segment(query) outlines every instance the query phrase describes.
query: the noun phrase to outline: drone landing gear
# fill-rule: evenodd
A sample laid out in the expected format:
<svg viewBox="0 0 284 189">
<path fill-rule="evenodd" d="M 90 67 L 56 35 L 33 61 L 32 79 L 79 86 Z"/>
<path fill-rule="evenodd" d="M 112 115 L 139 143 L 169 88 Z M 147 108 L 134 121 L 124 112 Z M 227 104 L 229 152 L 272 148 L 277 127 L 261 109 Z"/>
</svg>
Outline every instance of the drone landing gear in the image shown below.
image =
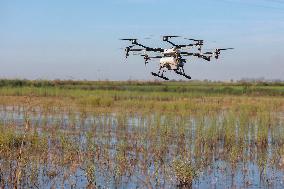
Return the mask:
<svg viewBox="0 0 284 189">
<path fill-rule="evenodd" d="M 161 69 L 161 67 L 158 73 L 151 72 L 152 75 L 163 79 L 165 80 L 169 80 L 170 79 L 164 76 L 163 75 L 165 71 L 163 70 L 161 75 L 160 76 Z"/>
<path fill-rule="evenodd" d="M 170 79 L 162 75 L 156 74 L 158 73 L 151 72 L 152 75 L 163 79 L 165 80 L 169 80 Z"/>
<path fill-rule="evenodd" d="M 191 78 L 190 76 L 185 74 L 184 71 L 184 69 L 182 68 L 180 69 L 175 71 L 176 73 L 185 77 L 188 79 L 192 79 Z"/>
</svg>

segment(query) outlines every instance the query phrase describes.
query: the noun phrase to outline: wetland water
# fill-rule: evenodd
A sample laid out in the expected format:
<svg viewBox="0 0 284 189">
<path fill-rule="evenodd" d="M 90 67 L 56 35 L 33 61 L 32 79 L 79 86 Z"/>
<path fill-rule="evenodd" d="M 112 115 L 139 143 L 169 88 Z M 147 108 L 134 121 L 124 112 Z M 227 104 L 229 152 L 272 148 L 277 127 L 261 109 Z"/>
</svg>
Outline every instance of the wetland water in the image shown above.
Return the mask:
<svg viewBox="0 0 284 189">
<path fill-rule="evenodd" d="M 2 106 L 0 110 L 0 124 L 4 133 L 9 129 L 16 131 L 17 135 L 8 139 L 7 150 L 4 149 L 5 141 L 1 138 L 3 144 L 0 156 L 0 187 L 10 188 L 15 181 L 14 173 L 20 167 L 21 179 L 17 181 L 20 187 L 45 188 L 55 187 L 74 188 L 152 188 L 172 188 L 176 187 L 185 188 L 284 188 L 284 135 L 283 112 L 242 110 L 238 111 L 226 111 L 188 115 L 153 113 L 101 113 L 81 111 L 62 111 L 55 109 L 47 111 L 37 108 L 26 110 L 22 107 Z M 20 166 L 17 162 L 18 157 L 19 141 L 24 141 Z M 32 133 L 24 137 L 20 136 L 25 132 Z M 28 125 L 28 131 L 23 129 Z"/>
</svg>

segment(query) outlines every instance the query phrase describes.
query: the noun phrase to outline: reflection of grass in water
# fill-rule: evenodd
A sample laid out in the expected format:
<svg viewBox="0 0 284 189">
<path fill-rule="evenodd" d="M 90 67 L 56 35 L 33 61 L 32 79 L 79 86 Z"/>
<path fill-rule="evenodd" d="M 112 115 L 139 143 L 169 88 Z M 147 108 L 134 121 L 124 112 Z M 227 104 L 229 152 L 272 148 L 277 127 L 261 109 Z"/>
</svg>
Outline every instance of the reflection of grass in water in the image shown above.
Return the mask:
<svg viewBox="0 0 284 189">
<path fill-rule="evenodd" d="M 221 92 L 203 95 L 202 86 L 175 86 L 169 85 L 166 93 L 160 88 L 162 84 L 155 86 L 141 86 L 146 90 L 153 88 L 153 92 L 142 92 L 140 86 L 130 86 L 131 90 L 85 90 L 79 87 L 74 89 L 58 88 L 27 88 L 14 88 L 8 87 L 0 89 L 2 109 L 6 112 L 13 107 L 14 112 L 21 113 L 22 107 L 26 107 L 25 100 L 21 95 L 26 94 L 32 95 L 30 109 L 24 108 L 27 117 L 37 116 L 40 111 L 42 122 L 30 123 L 30 127 L 23 140 L 24 132 L 19 124 L 10 117 L 10 125 L 0 126 L 1 165 L 0 174 L 13 173 L 0 178 L 5 178 L 2 185 L 15 178 L 11 176 L 16 169 L 9 169 L 18 158 L 17 153 L 22 140 L 24 141 L 21 166 L 16 168 L 21 171 L 20 185 L 28 184 L 37 186 L 41 186 L 39 181 L 45 177 L 50 185 L 58 186 L 66 181 L 69 186 L 86 186 L 93 187 L 101 185 L 111 186 L 115 184 L 122 187 L 132 182 L 137 181 L 139 185 L 146 187 L 161 187 L 169 185 L 189 186 L 204 174 L 215 169 L 213 165 L 217 161 L 222 161 L 231 169 L 232 184 L 236 178 L 235 173 L 241 169 L 245 175 L 251 161 L 258 166 L 260 179 L 265 180 L 270 178 L 269 168 L 276 170 L 281 168 L 279 162 L 283 154 L 284 137 L 283 126 L 283 119 L 278 114 L 283 112 L 284 99 L 280 96 L 273 97 L 259 96 L 231 96 L 228 87 L 222 91 L 222 85 L 218 86 Z M 82 174 L 80 178 L 84 178 L 87 183 L 82 183 L 69 175 Z M 184 91 L 191 89 L 194 91 L 181 93 L 172 91 L 178 87 L 185 87 Z M 88 125 L 85 124 L 90 117 L 96 118 Z M 68 123 L 64 124 L 64 116 L 68 116 Z M 53 116 L 53 122 L 48 121 L 48 116 Z"/>
</svg>

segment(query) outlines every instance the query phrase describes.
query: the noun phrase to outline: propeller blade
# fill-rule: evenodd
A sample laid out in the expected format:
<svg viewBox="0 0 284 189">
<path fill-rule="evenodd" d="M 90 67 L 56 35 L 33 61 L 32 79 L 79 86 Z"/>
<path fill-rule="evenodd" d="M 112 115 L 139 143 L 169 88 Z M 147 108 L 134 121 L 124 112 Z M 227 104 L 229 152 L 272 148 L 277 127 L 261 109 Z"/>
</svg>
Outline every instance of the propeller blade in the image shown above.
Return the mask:
<svg viewBox="0 0 284 189">
<path fill-rule="evenodd" d="M 146 49 L 131 49 L 128 51 L 136 51 L 134 52 L 138 51 L 142 51 Z"/>
<path fill-rule="evenodd" d="M 126 50 L 124 51 L 129 51 L 131 48 L 135 46 L 136 45 L 132 45 L 124 48 Z M 121 49 L 123 49 L 122 47 Z"/>
<path fill-rule="evenodd" d="M 196 39 L 189 38 L 185 38 L 183 39 L 194 41 L 196 41 Z"/>
<path fill-rule="evenodd" d="M 165 35 L 161 37 L 173 38 L 176 37 L 180 37 L 182 36 L 172 35 Z"/>
<path fill-rule="evenodd" d="M 182 48 L 191 47 L 195 45 L 193 44 L 188 44 L 186 45 L 178 45 L 178 48 Z"/>
<path fill-rule="evenodd" d="M 227 50 L 231 50 L 235 48 L 224 48 L 220 49 L 215 49 L 220 51 Z"/>
<path fill-rule="evenodd" d="M 131 41 L 136 40 L 138 39 L 130 38 L 123 38 L 118 40 L 120 40 L 127 41 Z"/>
<path fill-rule="evenodd" d="M 182 52 L 180 52 L 181 55 L 190 56 L 194 55 L 194 53 Z"/>
<path fill-rule="evenodd" d="M 163 40 L 164 41 L 168 41 L 170 37 L 171 38 L 174 38 L 179 37 L 181 36 L 173 35 L 164 35 L 166 36 L 162 36 Z"/>
<path fill-rule="evenodd" d="M 203 43 L 204 41 L 205 40 L 201 40 L 190 38 L 183 38 L 185 39 L 198 42 Z"/>
<path fill-rule="evenodd" d="M 181 49 L 186 50 L 191 49 L 193 45 L 186 45 L 185 47 L 181 47 Z"/>
<path fill-rule="evenodd" d="M 210 52 L 206 52 L 202 54 L 208 54 L 212 55 L 214 53 Z"/>
</svg>

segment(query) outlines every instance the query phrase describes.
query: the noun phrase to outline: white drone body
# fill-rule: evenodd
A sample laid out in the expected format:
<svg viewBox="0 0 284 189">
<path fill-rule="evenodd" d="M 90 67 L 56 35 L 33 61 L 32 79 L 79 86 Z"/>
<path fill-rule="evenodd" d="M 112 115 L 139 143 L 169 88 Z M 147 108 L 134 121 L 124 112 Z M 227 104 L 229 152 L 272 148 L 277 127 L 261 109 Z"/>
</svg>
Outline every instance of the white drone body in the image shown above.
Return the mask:
<svg viewBox="0 0 284 189">
<path fill-rule="evenodd" d="M 165 68 L 167 68 L 169 70 L 176 70 L 178 68 L 179 64 L 179 62 L 177 58 L 173 57 L 164 57 L 160 59 L 160 67 Z"/>
<path fill-rule="evenodd" d="M 166 56 L 173 56 L 177 54 L 178 53 L 180 53 L 180 50 L 174 47 L 169 49 L 164 49 L 164 52 L 161 54 L 164 54 Z"/>
<path fill-rule="evenodd" d="M 178 49 L 174 47 L 169 49 L 164 49 L 164 52 L 162 54 L 166 57 L 162 57 L 160 60 L 160 67 L 165 68 L 167 68 L 169 70 L 176 70 L 180 67 L 178 66 L 182 66 L 181 62 L 177 55 L 180 53 L 180 49 L 179 51 Z"/>
</svg>

